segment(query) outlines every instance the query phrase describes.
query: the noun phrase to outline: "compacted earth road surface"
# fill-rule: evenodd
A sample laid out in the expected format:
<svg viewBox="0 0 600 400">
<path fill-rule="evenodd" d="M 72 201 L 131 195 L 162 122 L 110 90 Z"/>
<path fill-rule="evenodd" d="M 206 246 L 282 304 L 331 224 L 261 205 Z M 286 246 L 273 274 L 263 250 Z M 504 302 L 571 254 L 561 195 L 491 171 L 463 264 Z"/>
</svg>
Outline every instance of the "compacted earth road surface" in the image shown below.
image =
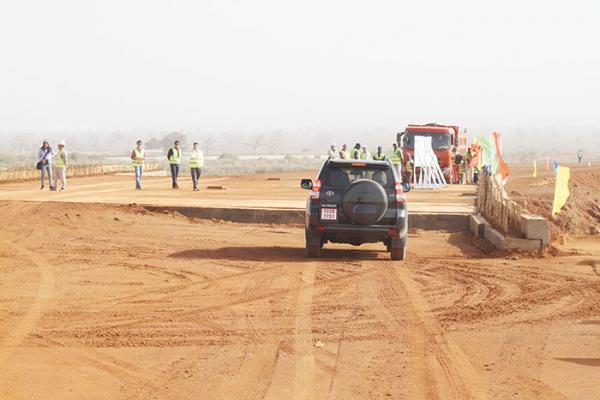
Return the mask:
<svg viewBox="0 0 600 400">
<path fill-rule="evenodd" d="M 321 259 L 305 259 L 303 226 L 237 224 L 220 221 L 192 220 L 175 213 L 151 213 L 139 206 L 70 203 L 3 201 L 0 207 L 0 399 L 539 399 L 600 399 L 600 241 L 597 236 L 573 239 L 541 256 L 515 256 L 492 252 L 465 233 L 410 231 L 408 261 L 392 262 L 381 244 L 358 247 L 327 244 Z"/>
</svg>

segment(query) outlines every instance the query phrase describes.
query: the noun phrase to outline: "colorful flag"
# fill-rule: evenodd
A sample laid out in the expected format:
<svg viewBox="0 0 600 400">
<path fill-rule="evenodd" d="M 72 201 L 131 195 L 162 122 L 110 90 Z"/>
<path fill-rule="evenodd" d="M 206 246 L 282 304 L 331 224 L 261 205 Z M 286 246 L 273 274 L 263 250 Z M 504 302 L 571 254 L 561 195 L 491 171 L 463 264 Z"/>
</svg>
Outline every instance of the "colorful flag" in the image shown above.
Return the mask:
<svg viewBox="0 0 600 400">
<path fill-rule="evenodd" d="M 482 162 L 483 165 L 488 165 L 491 170 L 491 174 L 495 174 L 497 170 L 498 166 L 498 162 L 496 157 L 496 153 L 493 142 L 491 137 L 484 136 L 479 138 L 479 142 L 481 146 Z"/>
<path fill-rule="evenodd" d="M 501 173 L 503 182 L 506 183 L 507 180 L 510 173 L 509 169 L 502 156 L 501 150 L 500 147 L 500 137 L 501 135 L 497 132 L 493 132 L 493 135 L 495 140 L 497 157 L 500 171 Z"/>
<path fill-rule="evenodd" d="M 553 205 L 552 214 L 553 216 L 559 213 L 562 208 L 565 204 L 570 194 L 569 190 L 570 168 L 566 167 L 558 166 L 555 185 L 555 189 Z"/>
</svg>

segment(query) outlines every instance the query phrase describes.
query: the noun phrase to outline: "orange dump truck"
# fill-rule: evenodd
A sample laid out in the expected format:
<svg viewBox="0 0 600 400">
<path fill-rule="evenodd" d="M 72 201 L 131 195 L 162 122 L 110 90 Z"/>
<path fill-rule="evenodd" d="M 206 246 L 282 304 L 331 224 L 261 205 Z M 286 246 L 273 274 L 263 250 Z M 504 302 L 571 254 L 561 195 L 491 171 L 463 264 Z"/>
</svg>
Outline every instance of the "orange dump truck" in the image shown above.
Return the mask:
<svg viewBox="0 0 600 400">
<path fill-rule="evenodd" d="M 453 160 L 453 155 L 452 148 L 457 146 L 457 151 L 465 156 L 467 144 L 466 130 L 460 131 L 459 126 L 441 125 L 436 123 L 424 124 L 426 125 L 409 124 L 406 128 L 404 132 L 397 134 L 397 141 L 401 146 L 403 150 L 404 160 L 405 165 L 409 154 L 414 160 L 414 137 L 419 136 L 432 137 L 432 147 L 437 158 L 441 169 L 447 182 L 453 182 L 453 170 L 452 166 Z"/>
</svg>

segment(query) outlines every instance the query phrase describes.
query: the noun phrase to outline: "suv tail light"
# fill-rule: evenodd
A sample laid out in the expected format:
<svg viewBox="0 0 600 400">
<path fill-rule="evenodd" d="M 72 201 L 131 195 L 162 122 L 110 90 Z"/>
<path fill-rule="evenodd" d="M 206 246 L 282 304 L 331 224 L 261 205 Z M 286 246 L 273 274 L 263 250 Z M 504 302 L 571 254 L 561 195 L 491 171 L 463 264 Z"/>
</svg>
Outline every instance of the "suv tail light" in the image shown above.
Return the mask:
<svg viewBox="0 0 600 400">
<path fill-rule="evenodd" d="M 320 196 L 321 181 L 320 180 L 316 180 L 313 184 L 313 188 L 312 189 L 309 193 L 309 199 L 312 200 L 318 200 Z"/>
<path fill-rule="evenodd" d="M 399 181 L 395 185 L 395 189 L 396 203 L 405 203 L 407 200 L 406 194 L 403 192 L 402 185 Z"/>
</svg>

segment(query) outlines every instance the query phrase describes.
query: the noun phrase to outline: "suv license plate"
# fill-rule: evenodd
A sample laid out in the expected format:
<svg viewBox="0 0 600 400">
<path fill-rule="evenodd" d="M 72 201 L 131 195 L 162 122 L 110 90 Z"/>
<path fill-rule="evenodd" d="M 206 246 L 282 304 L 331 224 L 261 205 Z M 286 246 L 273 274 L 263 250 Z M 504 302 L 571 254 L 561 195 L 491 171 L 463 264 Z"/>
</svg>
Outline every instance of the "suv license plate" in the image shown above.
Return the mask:
<svg viewBox="0 0 600 400">
<path fill-rule="evenodd" d="M 321 220 L 337 221 L 337 208 L 321 208 Z"/>
</svg>

